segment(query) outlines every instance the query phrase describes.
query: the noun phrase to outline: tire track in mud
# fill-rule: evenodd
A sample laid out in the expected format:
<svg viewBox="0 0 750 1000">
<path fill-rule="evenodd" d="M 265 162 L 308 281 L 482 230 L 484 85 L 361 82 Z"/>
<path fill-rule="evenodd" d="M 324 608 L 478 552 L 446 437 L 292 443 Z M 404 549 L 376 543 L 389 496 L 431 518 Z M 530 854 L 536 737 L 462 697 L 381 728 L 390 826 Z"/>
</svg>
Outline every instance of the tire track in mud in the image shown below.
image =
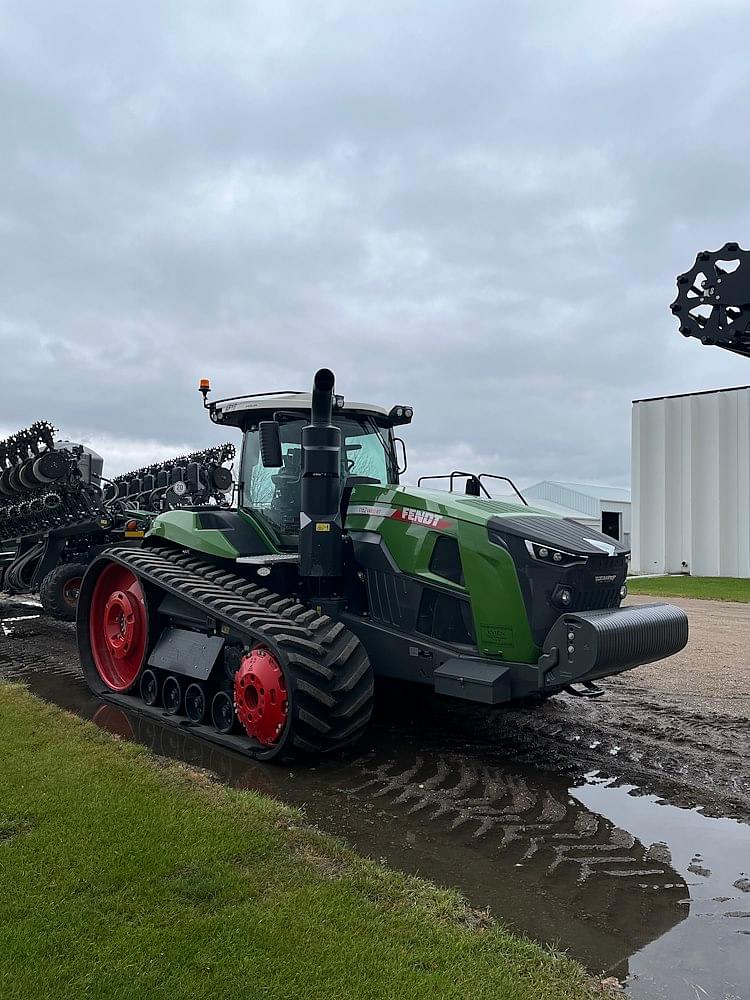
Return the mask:
<svg viewBox="0 0 750 1000">
<path fill-rule="evenodd" d="M 41 616 L 40 610 L 25 606 L 21 607 L 22 614 L 5 614 L 0 600 L 0 677 L 9 680 L 22 680 L 32 672 L 43 672 L 59 676 L 82 677 L 78 659 L 74 624 L 54 621 Z"/>
<path fill-rule="evenodd" d="M 484 722 L 483 736 L 493 736 L 519 744 L 529 758 L 539 764 L 587 766 L 639 785 L 648 785 L 673 804 L 689 807 L 702 806 L 708 814 L 747 819 L 750 815 L 750 719 L 691 711 L 672 698 L 660 697 L 658 702 L 642 696 L 634 698 L 612 686 L 605 699 L 582 704 L 567 697 L 554 699 L 534 711 L 510 710 Z"/>
<path fill-rule="evenodd" d="M 409 764 L 394 760 L 373 764 L 365 757 L 351 763 L 364 780 L 343 789 L 351 795 L 369 794 L 374 799 L 386 799 L 393 813 L 424 817 L 431 826 L 442 825 L 447 832 L 463 834 L 473 840 L 490 840 L 498 851 L 513 855 L 508 860 L 522 866 L 530 861 L 550 875 L 557 873 L 582 885 L 594 874 L 637 880 L 647 879 L 656 889 L 676 886 L 669 851 L 663 844 L 646 849 L 630 833 L 615 826 L 569 797 L 565 786 L 553 793 L 547 786 L 535 787 L 523 776 L 448 756 L 426 758 L 418 754 Z"/>
</svg>

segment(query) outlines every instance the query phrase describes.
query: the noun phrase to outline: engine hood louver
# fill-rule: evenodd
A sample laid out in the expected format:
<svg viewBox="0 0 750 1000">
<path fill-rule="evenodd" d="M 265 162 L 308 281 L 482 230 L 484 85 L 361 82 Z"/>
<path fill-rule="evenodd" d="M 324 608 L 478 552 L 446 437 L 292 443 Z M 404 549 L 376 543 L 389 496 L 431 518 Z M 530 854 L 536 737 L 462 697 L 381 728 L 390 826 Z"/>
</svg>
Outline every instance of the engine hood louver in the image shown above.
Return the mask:
<svg viewBox="0 0 750 1000">
<path fill-rule="evenodd" d="M 586 527 L 571 519 L 536 516 L 491 517 L 488 522 L 488 530 L 503 535 L 513 535 L 534 542 L 561 549 L 577 555 L 596 555 L 623 556 L 630 550 L 615 539 Z"/>
</svg>

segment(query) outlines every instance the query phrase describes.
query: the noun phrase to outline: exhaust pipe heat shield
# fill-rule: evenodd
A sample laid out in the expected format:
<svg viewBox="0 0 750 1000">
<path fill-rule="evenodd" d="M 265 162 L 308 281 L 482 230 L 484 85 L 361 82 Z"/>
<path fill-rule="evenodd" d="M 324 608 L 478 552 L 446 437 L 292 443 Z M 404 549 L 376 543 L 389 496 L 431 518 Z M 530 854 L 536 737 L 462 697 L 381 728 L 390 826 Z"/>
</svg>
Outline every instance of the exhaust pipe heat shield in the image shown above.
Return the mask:
<svg viewBox="0 0 750 1000">
<path fill-rule="evenodd" d="M 552 687 L 599 678 L 671 656 L 684 648 L 688 640 L 688 618 L 681 609 L 666 603 L 564 614 L 560 616 L 546 637 L 539 662 L 540 688 Z"/>
</svg>

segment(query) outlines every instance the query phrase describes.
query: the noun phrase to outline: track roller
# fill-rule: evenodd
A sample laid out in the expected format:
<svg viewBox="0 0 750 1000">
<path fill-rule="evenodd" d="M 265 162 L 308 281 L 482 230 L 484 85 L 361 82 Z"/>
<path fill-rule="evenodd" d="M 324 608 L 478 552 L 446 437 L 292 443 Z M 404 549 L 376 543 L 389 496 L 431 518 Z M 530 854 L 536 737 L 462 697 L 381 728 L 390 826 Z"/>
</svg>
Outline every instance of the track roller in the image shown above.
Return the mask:
<svg viewBox="0 0 750 1000">
<path fill-rule="evenodd" d="M 197 682 L 193 682 L 187 688 L 185 692 L 184 705 L 185 713 L 190 720 L 195 723 L 202 723 L 206 715 L 207 707 L 207 701 L 203 686 Z"/>
<path fill-rule="evenodd" d="M 162 691 L 162 698 L 164 709 L 167 715 L 177 715 L 182 705 L 182 686 L 180 681 L 175 675 L 170 675 L 164 680 Z"/>
<path fill-rule="evenodd" d="M 140 686 L 140 691 L 142 699 L 147 706 L 154 706 L 158 703 L 159 697 L 159 681 L 155 671 L 146 668 L 141 675 Z"/>
<path fill-rule="evenodd" d="M 219 691 L 213 698 L 211 706 L 211 717 L 214 728 L 221 734 L 229 734 L 235 729 L 236 723 L 236 719 L 232 697 L 225 691 Z"/>
</svg>

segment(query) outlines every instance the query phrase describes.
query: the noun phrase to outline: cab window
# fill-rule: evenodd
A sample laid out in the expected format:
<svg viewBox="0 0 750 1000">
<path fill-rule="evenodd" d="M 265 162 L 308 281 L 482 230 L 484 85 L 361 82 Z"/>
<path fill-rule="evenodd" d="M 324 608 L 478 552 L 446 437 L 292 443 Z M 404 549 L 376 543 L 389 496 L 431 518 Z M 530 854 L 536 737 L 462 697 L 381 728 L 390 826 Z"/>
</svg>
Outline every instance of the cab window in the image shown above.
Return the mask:
<svg viewBox="0 0 750 1000">
<path fill-rule="evenodd" d="M 281 535 L 296 535 L 299 531 L 301 465 L 301 429 L 309 422 L 307 417 L 296 420 L 284 420 L 280 425 L 283 465 L 279 468 L 265 468 L 261 462 L 257 427 L 252 427 L 245 432 L 241 476 L 241 505 L 258 513 Z M 349 477 L 363 477 L 383 484 L 397 482 L 390 431 L 369 418 L 344 417 L 336 421 L 342 430 L 342 488 Z"/>
</svg>

